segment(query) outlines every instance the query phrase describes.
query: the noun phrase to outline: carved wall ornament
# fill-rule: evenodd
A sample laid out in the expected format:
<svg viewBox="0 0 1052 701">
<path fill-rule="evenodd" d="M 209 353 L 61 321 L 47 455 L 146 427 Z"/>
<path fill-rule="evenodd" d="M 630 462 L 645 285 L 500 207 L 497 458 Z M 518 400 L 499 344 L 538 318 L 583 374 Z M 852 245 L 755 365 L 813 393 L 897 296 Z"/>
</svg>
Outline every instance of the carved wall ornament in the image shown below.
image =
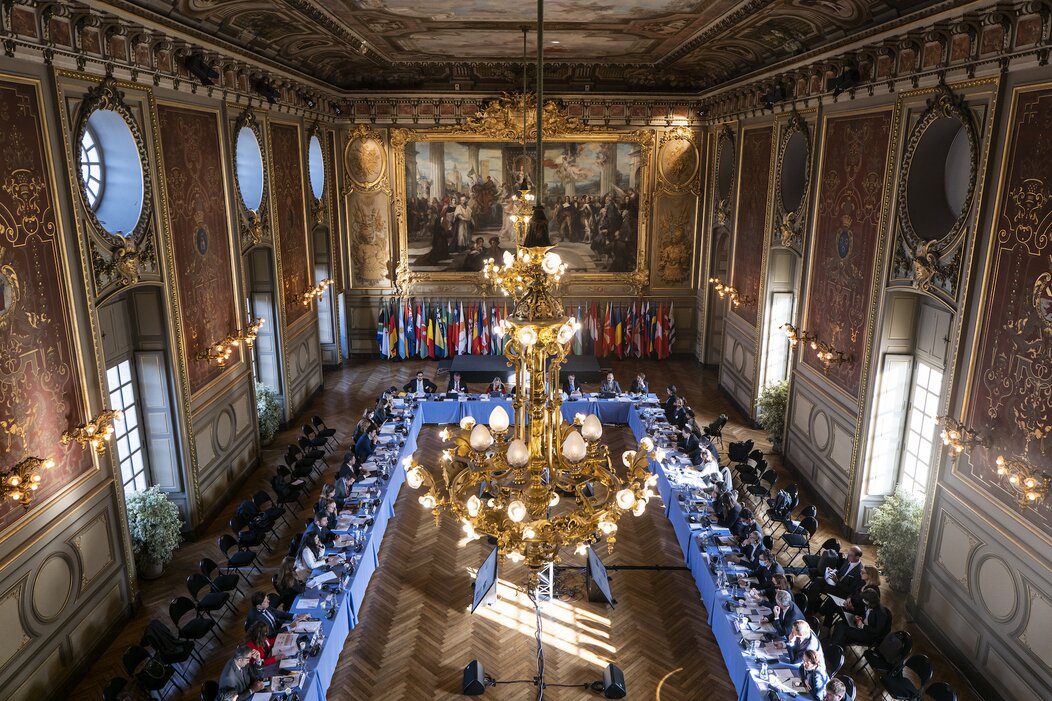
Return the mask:
<svg viewBox="0 0 1052 701">
<path fill-rule="evenodd" d="M 897 246 L 892 272 L 893 278 L 910 280 L 913 288 L 925 292 L 938 291 L 951 302 L 956 299 L 961 248 L 968 232 L 967 222 L 977 187 L 979 148 L 978 132 L 974 117 L 963 97 L 955 94 L 947 85 L 939 83 L 911 131 L 905 147 L 900 178 L 897 187 Z M 957 121 L 966 136 L 968 148 L 968 181 L 960 212 L 950 212 L 948 204 L 945 208 L 948 223 L 943 230 L 920 230 L 911 213 L 934 211 L 931 196 L 917 194 L 932 181 L 941 182 L 946 165 L 945 160 L 936 164 L 922 147 L 926 134 L 935 139 L 943 138 L 935 130 L 946 130 L 946 119 Z M 949 156 L 949 143 L 939 154 Z M 932 168 L 937 168 L 939 179 L 935 180 Z M 913 197 L 924 201 L 911 202 L 911 192 Z"/>
<path fill-rule="evenodd" d="M 731 209 L 731 202 L 733 195 L 733 183 L 735 167 L 735 137 L 729 126 L 725 125 L 719 131 L 716 138 L 714 167 L 715 199 L 714 215 L 716 226 L 726 227 L 730 219 Z"/>
<path fill-rule="evenodd" d="M 232 129 L 231 153 L 234 159 L 232 171 L 240 224 L 240 238 L 242 251 L 271 239 L 269 216 L 270 178 L 269 155 L 265 146 L 266 142 L 263 137 L 263 129 L 254 111 L 247 107 L 237 118 Z M 237 144 L 242 128 L 248 128 L 254 135 L 258 146 L 262 162 L 262 194 L 258 209 L 251 209 L 246 206 L 238 176 L 237 161 Z"/>
<path fill-rule="evenodd" d="M 143 191 L 141 212 L 133 229 L 128 232 L 110 232 L 98 218 L 96 212 L 87 202 L 83 172 L 78 163 L 72 169 L 87 226 L 87 240 L 96 290 L 100 293 L 113 284 L 122 287 L 137 284 L 143 274 L 154 274 L 158 272 L 152 223 L 153 191 L 147 148 L 136 118 L 126 103 L 121 83 L 110 76 L 88 90 L 79 108 L 72 137 L 72 148 L 78 153 L 92 114 L 99 110 L 116 112 L 123 120 L 132 137 L 141 166 Z"/>
<path fill-rule="evenodd" d="M 356 191 L 367 192 L 378 190 L 390 194 L 391 190 L 387 167 L 387 152 L 382 135 L 367 125 L 359 125 L 348 134 L 344 150 L 344 162 L 348 183 L 343 191 L 344 196 Z"/>
<path fill-rule="evenodd" d="M 774 219 L 778 227 L 778 237 L 774 240 L 779 242 L 781 246 L 799 252 L 796 246 L 802 242 L 807 212 L 812 173 L 811 162 L 812 144 L 810 131 L 806 122 L 796 110 L 790 113 L 779 142 L 777 160 L 777 172 L 775 178 Z M 791 188 L 796 188 L 791 195 L 787 190 L 786 178 L 797 176 L 801 164 L 803 169 L 801 182 L 789 184 Z M 799 144 L 803 143 L 802 154 Z M 788 200 L 797 199 L 795 203 Z M 802 158 L 802 163 L 796 162 Z"/>
<path fill-rule="evenodd" d="M 536 135 L 536 93 L 504 93 L 501 97 L 491 101 L 473 116 L 462 123 L 449 128 L 448 134 L 469 134 L 504 141 L 522 141 L 525 132 L 525 139 L 534 139 Z M 559 105 L 552 101 L 546 101 L 543 107 L 542 124 L 542 135 L 545 139 L 601 131 L 600 127 L 587 125 L 577 118 L 568 116 Z"/>
<path fill-rule="evenodd" d="M 355 198 L 350 211 L 350 249 L 353 265 L 352 269 L 356 285 L 374 286 L 385 281 L 388 277 L 389 246 L 389 229 L 384 202 L 375 200 L 370 202 Z"/>
<path fill-rule="evenodd" d="M 664 283 L 672 285 L 681 283 L 688 278 L 692 254 L 691 238 L 688 234 L 688 228 L 690 221 L 690 215 L 686 212 L 664 214 L 661 218 L 660 230 L 658 242 L 659 250 L 657 264 L 657 272 L 659 280 Z"/>
<path fill-rule="evenodd" d="M 690 192 L 696 195 L 700 195 L 700 182 L 698 176 L 700 165 L 700 157 L 693 131 L 685 127 L 675 127 L 662 135 L 659 145 L 657 163 L 658 189 L 674 193 Z"/>
</svg>

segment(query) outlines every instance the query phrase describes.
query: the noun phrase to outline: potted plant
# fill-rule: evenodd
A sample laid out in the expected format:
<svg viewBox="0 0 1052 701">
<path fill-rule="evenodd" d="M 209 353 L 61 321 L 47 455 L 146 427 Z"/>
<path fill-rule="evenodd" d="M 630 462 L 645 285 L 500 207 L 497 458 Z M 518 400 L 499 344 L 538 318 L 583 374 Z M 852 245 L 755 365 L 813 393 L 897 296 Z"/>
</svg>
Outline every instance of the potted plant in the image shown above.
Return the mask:
<svg viewBox="0 0 1052 701">
<path fill-rule="evenodd" d="M 279 427 L 281 411 L 276 391 L 267 385 L 257 382 L 255 386 L 256 392 L 256 404 L 260 438 L 263 445 L 269 444 L 273 439 Z"/>
<path fill-rule="evenodd" d="M 768 435 L 771 440 L 773 452 L 780 452 L 783 438 L 789 390 L 789 383 L 786 379 L 782 381 L 767 384 L 760 393 L 757 399 L 757 422 Z"/>
<path fill-rule="evenodd" d="M 127 506 L 129 527 L 134 555 L 139 569 L 147 579 L 157 578 L 163 573 L 164 567 L 172 558 L 174 552 L 180 544 L 182 521 L 179 516 L 178 509 L 158 486 L 128 495 Z"/>
<path fill-rule="evenodd" d="M 892 589 L 898 591 L 907 591 L 913 574 L 920 533 L 922 510 L 922 504 L 899 485 L 894 494 L 886 497 L 879 507 L 874 510 L 868 529 L 869 536 L 878 547 L 877 566 L 887 578 Z"/>
</svg>

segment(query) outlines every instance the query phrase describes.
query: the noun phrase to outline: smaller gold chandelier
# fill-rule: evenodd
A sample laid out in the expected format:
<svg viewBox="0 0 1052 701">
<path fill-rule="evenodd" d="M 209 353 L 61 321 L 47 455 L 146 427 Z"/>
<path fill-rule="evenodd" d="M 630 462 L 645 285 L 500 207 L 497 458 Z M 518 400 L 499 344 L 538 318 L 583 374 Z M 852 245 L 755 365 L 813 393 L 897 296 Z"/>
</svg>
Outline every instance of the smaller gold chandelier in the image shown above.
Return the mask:
<svg viewBox="0 0 1052 701">
<path fill-rule="evenodd" d="M 0 498 L 18 501 L 27 510 L 31 504 L 34 492 L 38 490 L 42 479 L 40 471 L 52 469 L 55 465 L 54 460 L 36 457 L 27 457 L 10 469 L 0 473 Z"/>
<path fill-rule="evenodd" d="M 123 413 L 119 410 L 105 410 L 96 417 L 83 425 L 75 427 L 71 430 L 63 433 L 61 437 L 61 445 L 67 445 L 74 441 L 84 447 L 90 446 L 98 455 L 105 453 L 108 441 L 112 438 L 114 431 L 114 423 L 123 419 Z"/>
<path fill-rule="evenodd" d="M 969 452 L 977 446 L 985 446 L 985 442 L 977 432 L 950 416 L 938 416 L 935 420 L 940 429 L 940 437 L 944 445 L 949 447 L 952 455 L 955 459 L 965 452 Z"/>
<path fill-rule="evenodd" d="M 743 295 L 735 288 L 722 282 L 718 277 L 713 277 L 708 280 L 718 295 L 722 299 L 727 298 L 732 305 L 736 308 L 742 305 L 747 305 L 753 302 L 753 298 Z"/>
<path fill-rule="evenodd" d="M 321 281 L 316 285 L 303 293 L 301 298 L 304 306 L 308 306 L 313 300 L 321 297 L 329 287 L 333 284 L 333 280 L 326 278 Z"/>
<path fill-rule="evenodd" d="M 1004 478 L 1017 494 L 1018 502 L 1021 508 L 1033 507 L 1039 504 L 1047 495 L 1052 484 L 1052 477 L 1045 473 L 1039 471 L 1023 457 L 1009 458 L 1000 455 L 996 458 L 997 476 Z"/>
<path fill-rule="evenodd" d="M 814 349 L 818 358 L 822 365 L 823 370 L 827 370 L 834 365 L 838 366 L 844 363 L 853 362 L 854 358 L 852 354 L 846 354 L 829 344 L 824 342 L 817 338 L 813 338 L 810 343 L 812 349 Z"/>
<path fill-rule="evenodd" d="M 220 366 L 224 366 L 235 350 L 243 343 L 249 348 L 252 348 L 265 321 L 263 318 L 256 318 L 243 330 L 236 331 L 220 341 L 216 341 L 197 354 L 197 358 L 206 360 L 210 363 L 215 362 Z"/>
<path fill-rule="evenodd" d="M 794 348 L 801 343 L 806 343 L 816 337 L 806 331 L 802 331 L 791 324 L 785 323 L 787 324 L 782 324 L 782 328 L 785 329 L 785 334 L 789 339 L 789 347 Z"/>
</svg>

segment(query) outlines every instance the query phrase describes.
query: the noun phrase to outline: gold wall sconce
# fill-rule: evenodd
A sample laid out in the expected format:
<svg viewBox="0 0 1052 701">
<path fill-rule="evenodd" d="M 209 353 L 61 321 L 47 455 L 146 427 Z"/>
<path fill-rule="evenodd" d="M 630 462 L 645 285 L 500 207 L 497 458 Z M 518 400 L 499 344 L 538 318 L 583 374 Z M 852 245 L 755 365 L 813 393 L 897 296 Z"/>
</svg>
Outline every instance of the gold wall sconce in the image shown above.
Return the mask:
<svg viewBox="0 0 1052 701">
<path fill-rule="evenodd" d="M 940 437 L 944 445 L 949 447 L 952 456 L 956 458 L 965 452 L 969 452 L 977 446 L 985 446 L 986 442 L 977 432 L 951 416 L 938 416 L 935 420 L 940 429 Z"/>
<path fill-rule="evenodd" d="M 718 277 L 709 278 L 709 282 L 721 299 L 727 298 L 734 307 L 751 304 L 754 302 L 753 298 L 743 295 L 735 288 L 722 282 Z"/>
<path fill-rule="evenodd" d="M 112 437 L 114 433 L 114 423 L 123 419 L 123 413 L 119 410 L 105 410 L 82 426 L 77 426 L 70 430 L 63 433 L 61 437 L 61 442 L 64 446 L 76 441 L 80 446 L 91 447 L 98 455 L 104 454 L 107 448 L 107 443 Z"/>
<path fill-rule="evenodd" d="M 997 475 L 1005 480 L 1016 494 L 1020 508 L 1035 507 L 1045 499 L 1052 485 L 1052 477 L 1033 466 L 1025 457 L 1007 458 L 1000 454 L 996 459 Z"/>
<path fill-rule="evenodd" d="M 255 318 L 245 329 L 236 331 L 220 341 L 216 341 L 197 354 L 197 358 L 206 360 L 210 363 L 215 362 L 220 366 L 224 365 L 236 349 L 243 343 L 249 348 L 252 348 L 265 321 L 263 318 Z"/>
<path fill-rule="evenodd" d="M 302 302 L 304 306 L 308 306 L 313 300 L 321 297 L 329 287 L 333 284 L 333 280 L 329 279 L 324 279 L 315 286 L 303 293 L 302 298 Z"/>
<path fill-rule="evenodd" d="M 56 465 L 51 458 L 27 457 L 11 468 L 0 472 L 0 498 L 18 501 L 26 510 L 30 507 L 34 492 L 38 490 L 42 479 L 41 473 L 51 469 Z"/>
<path fill-rule="evenodd" d="M 854 358 L 853 354 L 846 354 L 831 345 L 816 338 L 811 341 L 811 348 L 815 350 L 818 358 L 822 364 L 823 370 L 827 371 L 832 366 L 853 362 Z"/>
<path fill-rule="evenodd" d="M 795 349 L 799 343 L 806 343 L 816 338 L 806 330 L 799 329 L 790 323 L 786 323 L 782 327 L 785 331 L 791 348 Z"/>
</svg>

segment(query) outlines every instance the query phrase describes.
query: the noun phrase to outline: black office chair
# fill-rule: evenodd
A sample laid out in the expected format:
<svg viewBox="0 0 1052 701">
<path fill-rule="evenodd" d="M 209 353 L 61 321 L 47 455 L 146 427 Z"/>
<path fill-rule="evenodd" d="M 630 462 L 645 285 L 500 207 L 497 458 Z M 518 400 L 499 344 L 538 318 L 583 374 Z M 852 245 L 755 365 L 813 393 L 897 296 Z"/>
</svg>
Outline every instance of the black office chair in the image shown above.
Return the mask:
<svg viewBox="0 0 1052 701">
<path fill-rule="evenodd" d="M 215 622 L 216 618 L 213 614 L 227 607 L 236 613 L 236 608 L 232 607 L 229 593 L 212 591 L 211 581 L 200 572 L 187 576 L 186 583 L 188 592 L 195 603 L 197 612 L 205 614 Z M 207 590 L 206 594 L 201 595 L 202 590 Z"/>
<path fill-rule="evenodd" d="M 275 524 L 278 519 L 282 520 L 288 527 L 292 523 L 288 520 L 285 505 L 275 501 L 268 493 L 263 490 L 259 490 L 254 494 L 252 499 L 257 509 L 269 517 L 273 519 Z"/>
<path fill-rule="evenodd" d="M 728 421 L 728 417 L 724 414 L 722 414 L 703 429 L 704 434 L 714 441 L 718 442 L 721 448 L 723 448 L 722 430 Z"/>
<path fill-rule="evenodd" d="M 153 657 L 147 649 L 137 645 L 132 645 L 126 650 L 122 657 L 122 665 L 126 673 L 137 681 L 140 687 L 151 696 L 156 692 L 159 698 L 164 698 L 163 690 L 171 683 L 179 690 L 181 689 L 174 679 L 174 668 Z"/>
<path fill-rule="evenodd" d="M 231 530 L 237 539 L 238 545 L 241 549 L 262 546 L 269 552 L 273 552 L 266 541 L 267 531 L 259 530 L 244 522 L 244 520 L 236 515 L 229 520 L 228 524 Z"/>
<path fill-rule="evenodd" d="M 857 688 L 856 684 L 852 678 L 844 676 L 845 677 L 840 677 L 840 681 L 844 684 L 846 693 L 845 696 L 844 701 L 856 701 L 857 693 Z"/>
<path fill-rule="evenodd" d="M 169 615 L 177 630 L 177 634 L 180 639 L 192 641 L 196 643 L 211 635 L 219 642 L 219 638 L 215 631 L 216 624 L 214 620 L 196 615 L 196 603 L 187 597 L 177 597 L 169 603 Z M 194 617 L 184 624 L 180 622 L 191 612 L 194 612 Z M 200 657 L 196 658 L 203 663 Z"/>
<path fill-rule="evenodd" d="M 823 647 L 827 674 L 831 677 L 835 676 L 842 668 L 845 660 L 844 649 L 840 646 L 833 643 Z"/>
<path fill-rule="evenodd" d="M 907 659 L 899 671 L 880 676 L 880 680 L 885 692 L 897 701 L 921 701 L 923 690 L 933 676 L 933 669 L 929 659 L 926 655 L 914 655 Z M 910 674 L 905 674 L 908 669 Z M 910 675 L 915 679 L 909 679 Z"/>
<path fill-rule="evenodd" d="M 240 589 L 239 584 L 241 577 L 237 574 L 224 574 L 213 560 L 209 558 L 204 558 L 199 561 L 199 570 L 204 576 L 208 578 L 213 591 L 220 592 L 225 592 L 232 595 L 235 591 L 242 596 L 245 594 Z"/>
<path fill-rule="evenodd" d="M 217 682 L 213 680 L 206 680 L 202 685 L 200 693 L 200 697 L 201 701 L 215 701 L 218 699 L 219 691 L 219 687 Z"/>
<path fill-rule="evenodd" d="M 179 665 L 185 666 L 193 656 L 194 648 L 194 641 L 178 639 L 160 620 L 154 619 L 148 623 L 140 642 L 141 646 L 152 649 L 155 656 L 164 663 L 171 665 L 180 678 L 189 686 L 192 680 L 188 677 L 185 669 L 181 669 Z"/>
<path fill-rule="evenodd" d="M 807 594 L 801 591 L 794 594 L 794 601 L 801 612 L 807 611 L 808 607 L 808 598 Z"/>
<path fill-rule="evenodd" d="M 783 545 L 778 554 L 789 550 L 792 555 L 785 567 L 793 566 L 796 559 L 801 553 L 811 554 L 811 540 L 819 525 L 817 519 L 812 516 L 807 516 L 794 528 L 782 534 Z"/>
<path fill-rule="evenodd" d="M 104 701 L 117 701 L 120 695 L 128 685 L 128 679 L 121 677 L 114 677 L 108 682 L 103 691 L 104 695 Z"/>
<path fill-rule="evenodd" d="M 749 454 L 753 449 L 753 442 L 750 440 L 742 442 L 733 442 L 729 445 L 728 454 L 728 460 L 734 464 L 744 464 L 748 459 Z"/>
<path fill-rule="evenodd" d="M 317 433 L 320 436 L 334 441 L 337 447 L 339 446 L 339 442 L 336 438 L 336 429 L 327 426 L 323 419 L 317 415 L 311 417 L 311 422 Z"/>
<path fill-rule="evenodd" d="M 957 701 L 957 695 L 955 690 L 946 682 L 938 682 L 927 687 L 925 694 L 936 701 Z"/>
<path fill-rule="evenodd" d="M 802 559 L 805 567 L 812 568 L 817 567 L 823 551 L 830 550 L 837 552 L 841 552 L 841 542 L 836 538 L 829 538 L 820 545 L 816 554 L 810 555 L 805 555 Z M 835 569 L 839 567 L 839 561 L 831 566 Z"/>
<path fill-rule="evenodd" d="M 227 559 L 226 569 L 227 573 L 235 572 L 241 575 L 250 587 L 251 583 L 246 572 L 253 569 L 257 572 L 262 573 L 257 563 L 257 556 L 254 551 L 240 548 L 236 537 L 230 534 L 223 534 L 218 540 L 219 549 Z"/>
<path fill-rule="evenodd" d="M 332 448 L 328 439 L 317 434 L 313 426 L 305 423 L 301 428 L 302 435 L 307 439 L 309 445 L 314 448 L 329 452 L 332 452 Z"/>
<path fill-rule="evenodd" d="M 878 674 L 890 674 L 898 670 L 913 650 L 913 637 L 907 631 L 898 630 L 885 636 L 877 646 L 865 651 L 859 664 L 859 669 L 865 669 L 868 665 Z"/>
</svg>

